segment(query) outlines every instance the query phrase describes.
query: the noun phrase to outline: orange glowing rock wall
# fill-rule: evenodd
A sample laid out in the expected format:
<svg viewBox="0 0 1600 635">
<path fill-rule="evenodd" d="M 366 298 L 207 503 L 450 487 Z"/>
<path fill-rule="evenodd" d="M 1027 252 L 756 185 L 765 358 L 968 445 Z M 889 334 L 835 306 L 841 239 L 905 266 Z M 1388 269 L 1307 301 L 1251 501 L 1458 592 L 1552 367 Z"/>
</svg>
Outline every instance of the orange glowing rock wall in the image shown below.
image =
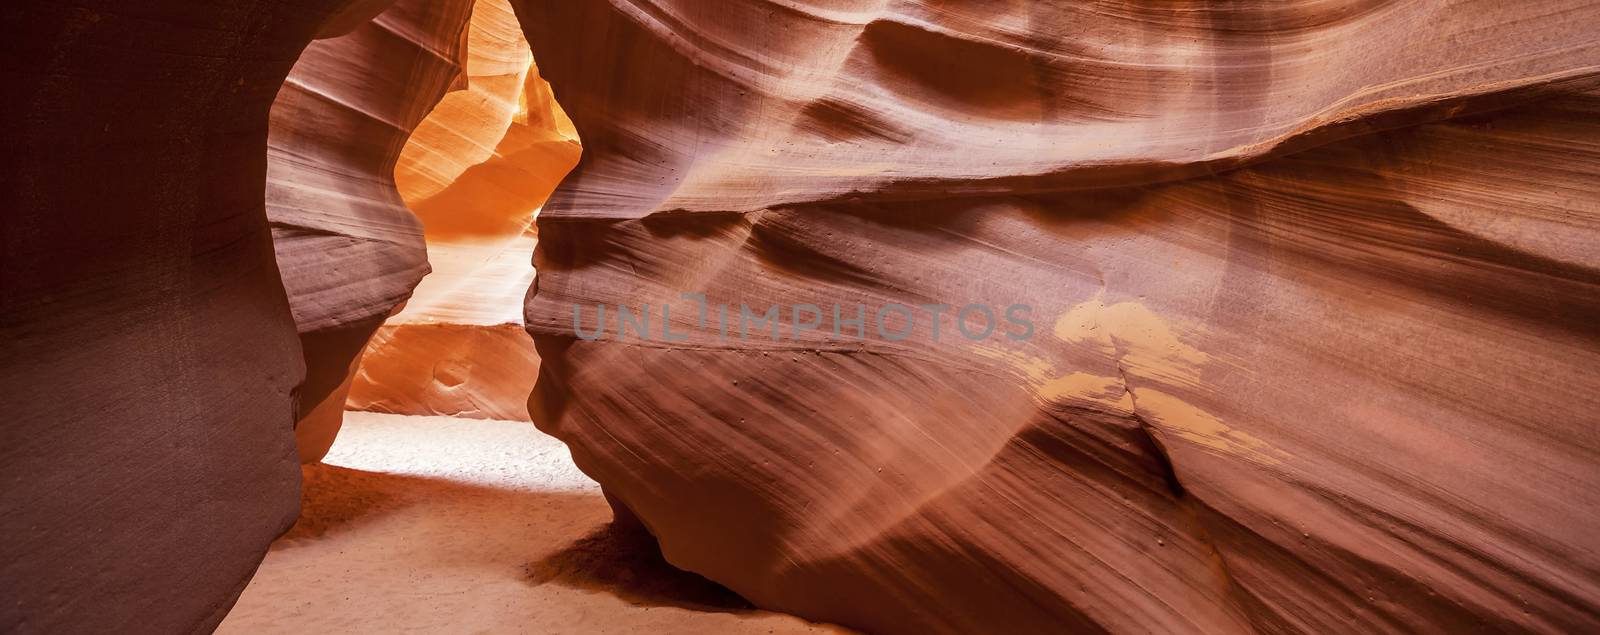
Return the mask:
<svg viewBox="0 0 1600 635">
<path fill-rule="evenodd" d="M 506 0 L 479 0 L 473 13 L 467 44 L 466 89 L 448 93 L 410 138 L 394 172 L 401 196 L 423 221 L 433 273 L 421 282 L 407 307 L 381 327 L 367 348 L 347 400 L 350 408 L 405 414 L 438 414 L 482 418 L 527 420 L 526 402 L 539 366 L 531 341 L 521 329 L 520 305 L 532 278 L 533 216 L 559 181 L 576 162 L 580 151 L 575 131 L 532 64 L 532 53 Z"/>
</svg>

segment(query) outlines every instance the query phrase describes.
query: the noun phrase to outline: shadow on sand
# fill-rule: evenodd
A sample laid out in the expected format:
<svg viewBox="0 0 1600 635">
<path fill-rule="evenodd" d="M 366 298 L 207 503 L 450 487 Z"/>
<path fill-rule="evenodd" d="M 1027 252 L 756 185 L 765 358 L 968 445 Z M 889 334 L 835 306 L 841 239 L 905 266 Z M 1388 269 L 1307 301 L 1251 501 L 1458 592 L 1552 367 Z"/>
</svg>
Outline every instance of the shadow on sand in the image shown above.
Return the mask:
<svg viewBox="0 0 1600 635">
<path fill-rule="evenodd" d="M 528 566 L 529 579 L 536 584 L 553 582 L 581 589 L 610 592 L 633 604 L 649 606 L 670 606 L 694 610 L 737 613 L 754 610 L 753 605 L 732 591 L 699 575 L 675 568 L 665 560 L 654 537 L 641 528 L 622 523 L 611 522 L 581 538 L 566 548 Z"/>
<path fill-rule="evenodd" d="M 567 491 L 545 492 L 497 488 L 430 477 L 361 470 L 329 465 L 304 466 L 300 519 L 273 545 L 273 550 L 298 548 L 334 534 L 348 532 L 411 509 L 470 507 L 474 512 L 464 533 L 482 532 L 486 535 L 513 535 L 545 513 L 572 518 L 598 515 L 608 507 L 602 495 Z M 524 566 L 525 580 L 532 585 L 555 584 L 589 591 L 610 593 L 634 605 L 672 607 L 701 611 L 736 613 L 754 610 L 753 606 L 734 592 L 703 577 L 671 566 L 663 557 L 653 536 L 634 524 L 610 522 L 598 526 L 579 523 L 577 530 L 593 527 L 585 536 L 549 536 L 551 545 L 563 545 L 554 550 L 530 544 L 536 553 L 548 554 Z M 550 531 L 573 531 L 570 526 L 550 527 Z"/>
</svg>

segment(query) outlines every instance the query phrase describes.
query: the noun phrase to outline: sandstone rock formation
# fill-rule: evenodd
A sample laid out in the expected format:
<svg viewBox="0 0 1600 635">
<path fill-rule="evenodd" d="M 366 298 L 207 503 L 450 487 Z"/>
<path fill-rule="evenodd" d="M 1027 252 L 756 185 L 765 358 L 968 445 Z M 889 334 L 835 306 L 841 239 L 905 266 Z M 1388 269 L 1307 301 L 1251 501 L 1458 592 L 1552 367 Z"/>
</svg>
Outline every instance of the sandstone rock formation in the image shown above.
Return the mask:
<svg viewBox="0 0 1600 635">
<path fill-rule="evenodd" d="M 442 98 L 407 140 L 394 171 L 398 192 L 408 205 L 416 205 L 448 187 L 469 168 L 492 157 L 496 145 L 518 116 L 522 91 L 532 64 L 531 52 L 509 5 L 503 0 L 482 0 L 475 3 L 466 36 L 464 84 Z"/>
<path fill-rule="evenodd" d="M 584 157 L 539 216 L 538 278 L 525 311 L 543 366 L 531 408 L 539 427 L 567 441 L 578 464 L 651 529 L 671 562 L 721 582 L 760 605 L 878 632 L 1592 632 L 1600 630 L 1600 376 L 1600 95 L 1599 6 L 1589 2 L 962 3 L 925 2 L 719 3 L 679 0 L 580 3 L 514 0 L 541 68 L 584 139 Z M 832 315 L 783 338 L 724 336 L 681 292 L 703 293 L 709 306 L 780 307 L 865 305 L 867 338 Z M 877 309 L 889 305 L 1026 305 L 1031 334 L 1010 322 L 973 341 L 983 315 L 916 309 L 909 338 L 870 336 Z M 615 306 L 653 307 L 652 338 L 618 337 Z M 575 305 L 614 307 L 600 340 L 575 338 Z"/>
<path fill-rule="evenodd" d="M 541 67 L 588 147 L 540 217 L 539 276 L 523 310 L 543 364 L 531 409 L 619 505 L 656 535 L 670 561 L 723 583 L 760 605 L 879 632 L 1600 632 L 1600 270 L 1600 40 L 1600 6 L 1579 0 L 959 3 L 906 0 L 723 3 L 698 0 L 513 0 Z M 296 510 L 294 425 L 337 391 L 361 342 L 424 272 L 416 230 L 389 180 L 402 140 L 452 80 L 466 4 L 411 1 L 19 2 L 0 8 L 0 38 L 7 46 L 0 128 L 0 390 L 9 408 L 0 460 L 0 629 L 9 632 L 208 632 Z M 552 165 L 572 143 L 524 131 L 502 105 L 479 140 L 496 139 L 482 160 L 417 165 L 420 218 L 469 248 L 444 261 L 519 255 L 542 182 L 523 165 Z M 908 307 L 885 323 L 906 338 L 852 337 L 831 313 L 781 338 L 725 336 L 681 292 L 737 307 L 864 306 L 863 332 L 890 302 Z M 652 338 L 621 337 L 615 309 L 599 340 L 575 338 L 573 306 L 653 307 Z M 512 319 L 479 307 L 474 292 L 420 305 L 488 311 L 470 337 L 502 337 Z M 978 339 L 982 316 L 921 305 L 1028 306 Z M 476 354 L 432 370 L 442 386 L 499 364 Z M 504 367 L 529 368 L 526 350 L 510 349 Z M 496 213 L 452 216 L 460 199 Z M 275 95 L 287 110 L 267 144 Z M 284 86 L 296 59 L 317 69 Z"/>
<path fill-rule="evenodd" d="M 263 208 L 269 109 L 296 56 L 344 3 L 317 1 L 149 2 L 20 0 L 0 8 L 0 38 L 8 49 L 0 73 L 0 134 L 7 146 L 0 172 L 0 390 L 6 410 L 0 465 L 0 632 L 207 632 L 220 620 L 276 535 L 292 524 L 298 505 L 292 393 L 303 377 L 296 331 L 278 274 Z"/>
<path fill-rule="evenodd" d="M 434 272 L 422 281 L 406 308 L 381 327 L 368 346 L 347 400 L 351 408 L 403 414 L 438 414 L 479 418 L 528 420 L 526 402 L 538 371 L 538 358 L 522 325 L 521 304 L 534 273 L 531 264 L 535 239 L 530 229 L 534 213 L 577 160 L 580 148 L 570 121 L 550 95 L 549 87 L 534 68 L 529 48 L 507 0 L 479 0 L 473 13 L 467 49 L 467 89 L 449 93 L 417 128 L 402 152 L 394 174 L 402 198 L 422 219 Z"/>
<path fill-rule="evenodd" d="M 394 168 L 411 132 L 459 79 L 466 27 L 472 0 L 400 0 L 372 19 L 349 28 L 331 28 L 336 37 L 316 40 L 302 53 L 274 103 L 268 153 L 267 208 L 279 265 L 305 353 L 307 376 L 299 394 L 297 437 L 303 463 L 319 460 L 336 437 L 353 371 L 372 332 L 406 300 L 429 267 L 421 226 L 395 190 Z"/>
</svg>

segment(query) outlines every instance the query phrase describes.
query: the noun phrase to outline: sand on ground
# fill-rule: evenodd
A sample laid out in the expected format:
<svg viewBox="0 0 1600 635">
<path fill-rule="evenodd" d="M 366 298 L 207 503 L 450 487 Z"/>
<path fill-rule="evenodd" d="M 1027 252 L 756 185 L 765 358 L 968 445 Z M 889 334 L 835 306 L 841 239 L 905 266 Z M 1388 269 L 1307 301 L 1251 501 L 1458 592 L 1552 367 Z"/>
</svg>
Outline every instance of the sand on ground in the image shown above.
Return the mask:
<svg viewBox="0 0 1600 635">
<path fill-rule="evenodd" d="M 302 516 L 294 527 L 276 542 L 218 633 L 805 633 L 844 632 L 836 627 L 809 623 L 789 615 L 755 610 L 726 589 L 665 564 L 648 536 L 610 526 L 611 513 L 596 484 L 576 469 L 565 446 L 526 423 L 350 412 L 324 464 L 305 468 Z"/>
</svg>

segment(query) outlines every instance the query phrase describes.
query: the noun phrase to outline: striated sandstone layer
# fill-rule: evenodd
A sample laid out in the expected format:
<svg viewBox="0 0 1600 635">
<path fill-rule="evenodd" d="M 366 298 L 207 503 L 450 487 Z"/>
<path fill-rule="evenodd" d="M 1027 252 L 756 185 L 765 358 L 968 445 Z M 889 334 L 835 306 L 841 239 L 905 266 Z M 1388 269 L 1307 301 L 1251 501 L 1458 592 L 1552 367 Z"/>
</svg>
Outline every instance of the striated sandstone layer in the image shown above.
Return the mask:
<svg viewBox="0 0 1600 635">
<path fill-rule="evenodd" d="M 528 420 L 526 401 L 539 370 L 532 342 L 523 331 L 521 305 L 534 274 L 531 264 L 535 239 L 529 226 L 540 205 L 577 160 L 580 147 L 570 121 L 551 97 L 549 87 L 532 64 L 532 54 L 507 0 L 477 0 L 468 34 L 467 89 L 448 93 L 418 127 L 402 151 L 394 174 L 402 200 L 422 219 L 433 271 L 417 288 L 407 307 L 383 326 L 367 346 L 347 400 L 350 408 L 395 413 Z"/>
<path fill-rule="evenodd" d="M 0 137 L 8 146 L 0 163 L 0 400 L 6 407 L 0 447 L 0 632 L 207 632 L 219 622 L 275 537 L 294 522 L 299 479 L 292 428 L 296 417 L 292 393 L 303 378 L 300 345 L 277 269 L 264 209 L 269 108 L 301 50 L 346 3 L 330 1 L 139 2 L 84 0 L 69 3 L 17 0 L 0 7 L 0 86 Z"/>
<path fill-rule="evenodd" d="M 296 430 L 302 462 L 315 462 L 326 452 L 338 430 L 351 377 L 370 335 L 402 304 L 429 269 L 421 225 L 397 193 L 393 173 L 408 136 L 446 92 L 458 83 L 465 31 L 472 0 L 400 0 L 370 19 L 346 28 L 343 15 L 302 53 L 273 104 L 267 161 L 267 209 L 279 266 L 301 340 L 308 372 L 300 389 Z"/>
<path fill-rule="evenodd" d="M 539 216 L 538 277 L 525 311 L 543 366 L 530 408 L 540 427 L 568 443 L 577 464 L 658 537 L 668 560 L 726 585 L 761 606 L 878 632 L 1594 632 L 1600 624 L 1600 324 L 1600 50 L 1600 5 L 1577 1 L 1138 3 L 755 2 L 514 0 L 541 68 L 584 139 L 584 157 Z M 867 338 L 825 313 L 816 331 L 724 338 L 680 292 L 737 307 L 867 306 Z M 1027 305 L 1031 334 L 1010 323 L 977 340 L 954 335 L 979 319 L 919 311 L 906 339 L 870 336 L 877 308 L 888 304 Z M 601 340 L 574 338 L 573 305 L 655 306 L 653 337 L 618 339 L 615 312 Z M 661 334 L 664 303 L 684 342 Z"/>
</svg>

